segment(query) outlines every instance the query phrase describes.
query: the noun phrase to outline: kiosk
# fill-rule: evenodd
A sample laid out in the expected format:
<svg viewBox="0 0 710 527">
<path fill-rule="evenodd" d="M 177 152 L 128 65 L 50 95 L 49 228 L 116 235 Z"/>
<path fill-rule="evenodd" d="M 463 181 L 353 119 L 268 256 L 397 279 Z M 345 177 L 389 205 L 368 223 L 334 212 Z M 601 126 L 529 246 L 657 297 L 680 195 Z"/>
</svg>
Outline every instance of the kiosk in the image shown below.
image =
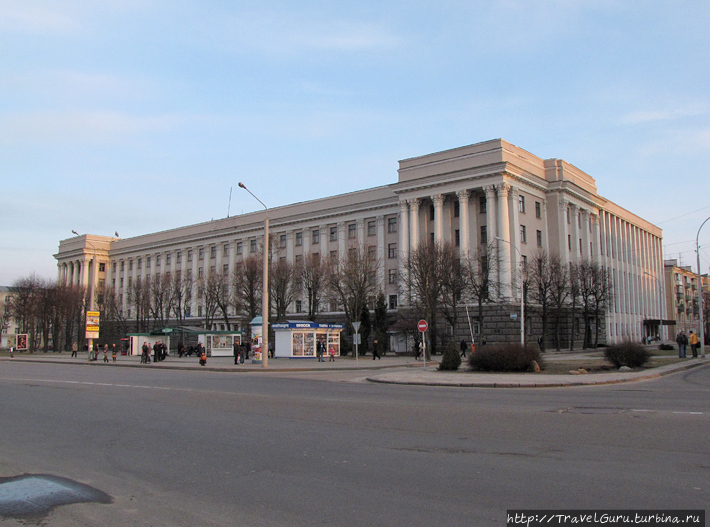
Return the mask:
<svg viewBox="0 0 710 527">
<path fill-rule="evenodd" d="M 338 324 L 324 324 L 309 322 L 298 321 L 272 324 L 275 336 L 274 357 L 279 358 L 316 358 L 316 341 L 323 340 L 326 344 L 326 357 L 332 349 L 335 356 L 340 356 L 340 334 L 345 326 Z"/>
</svg>

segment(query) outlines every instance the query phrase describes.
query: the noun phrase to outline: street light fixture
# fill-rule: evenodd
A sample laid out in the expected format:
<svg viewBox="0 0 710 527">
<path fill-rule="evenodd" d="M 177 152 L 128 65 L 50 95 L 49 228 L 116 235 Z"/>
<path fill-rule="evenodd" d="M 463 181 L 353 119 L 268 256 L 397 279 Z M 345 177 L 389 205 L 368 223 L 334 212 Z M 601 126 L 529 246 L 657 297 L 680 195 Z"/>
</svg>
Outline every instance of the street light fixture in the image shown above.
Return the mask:
<svg viewBox="0 0 710 527">
<path fill-rule="evenodd" d="M 705 359 L 705 346 L 704 342 L 705 338 L 704 325 L 703 300 L 703 288 L 700 264 L 699 243 L 699 235 L 702 228 L 710 219 L 710 216 L 701 224 L 696 237 L 697 270 L 698 277 L 699 295 L 699 311 L 701 358 Z"/>
<path fill-rule="evenodd" d="M 268 357 L 269 351 L 268 347 L 269 325 L 269 261 L 269 228 L 268 207 L 241 182 L 237 185 L 251 194 L 265 209 L 264 224 L 264 245 L 263 268 L 263 284 L 262 307 L 262 364 L 263 368 L 268 368 Z"/>
<path fill-rule="evenodd" d="M 509 244 L 512 248 L 516 250 L 520 258 L 521 272 L 521 292 L 520 309 L 521 313 L 520 320 L 520 331 L 521 345 L 525 346 L 525 330 L 524 311 L 525 307 L 524 300 L 525 295 L 524 294 L 523 271 L 522 267 L 523 265 L 523 260 L 522 255 L 519 249 L 509 241 L 504 239 L 500 237 L 495 237 L 496 240 L 504 242 Z"/>
</svg>

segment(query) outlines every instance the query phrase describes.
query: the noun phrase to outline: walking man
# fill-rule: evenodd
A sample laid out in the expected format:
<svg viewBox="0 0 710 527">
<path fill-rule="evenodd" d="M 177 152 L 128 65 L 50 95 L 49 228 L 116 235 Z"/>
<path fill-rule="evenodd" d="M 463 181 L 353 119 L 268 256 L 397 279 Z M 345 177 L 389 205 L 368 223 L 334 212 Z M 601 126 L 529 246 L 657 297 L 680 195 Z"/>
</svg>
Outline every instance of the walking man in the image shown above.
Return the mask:
<svg viewBox="0 0 710 527">
<path fill-rule="evenodd" d="M 688 339 L 684 332 L 681 330 L 676 337 L 676 341 L 678 345 L 678 358 L 686 358 L 686 348 L 688 343 Z"/>
<path fill-rule="evenodd" d="M 382 360 L 381 359 L 378 348 L 378 341 L 376 340 L 374 340 L 373 347 L 373 360 L 378 359 Z"/>
<path fill-rule="evenodd" d="M 699 341 L 697 336 L 691 329 L 689 337 L 689 345 L 690 343 L 693 358 L 697 358 L 698 356 L 698 352 L 697 352 Z"/>
</svg>

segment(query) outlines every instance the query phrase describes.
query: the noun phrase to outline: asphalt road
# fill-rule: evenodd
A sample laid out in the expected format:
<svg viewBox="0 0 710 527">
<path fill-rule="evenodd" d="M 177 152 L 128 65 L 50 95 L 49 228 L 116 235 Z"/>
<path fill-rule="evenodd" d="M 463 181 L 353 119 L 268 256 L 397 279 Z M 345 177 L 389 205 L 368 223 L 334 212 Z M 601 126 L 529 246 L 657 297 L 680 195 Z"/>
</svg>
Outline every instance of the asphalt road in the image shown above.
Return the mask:
<svg viewBox="0 0 710 527">
<path fill-rule="evenodd" d="M 50 526 L 335 526 L 504 525 L 507 509 L 704 509 L 710 501 L 710 367 L 706 366 L 659 379 L 623 385 L 574 388 L 502 389 L 447 388 L 373 384 L 362 381 L 362 372 L 317 375 L 304 372 L 247 374 L 4 362 L 0 363 L 0 478 L 28 474 L 48 474 L 81 482 L 111 496 L 111 503 L 82 503 L 60 506 L 29 521 Z M 5 517 L 0 525 L 26 525 L 27 519 Z"/>
</svg>

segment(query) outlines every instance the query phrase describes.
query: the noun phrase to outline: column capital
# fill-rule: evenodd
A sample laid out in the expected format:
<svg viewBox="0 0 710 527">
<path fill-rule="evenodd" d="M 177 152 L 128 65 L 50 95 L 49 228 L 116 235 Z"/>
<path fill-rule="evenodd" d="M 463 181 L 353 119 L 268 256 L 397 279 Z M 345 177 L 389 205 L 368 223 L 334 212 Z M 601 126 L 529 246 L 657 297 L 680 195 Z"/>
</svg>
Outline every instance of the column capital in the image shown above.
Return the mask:
<svg viewBox="0 0 710 527">
<path fill-rule="evenodd" d="M 488 185 L 483 188 L 484 191 L 487 198 L 488 199 L 493 199 L 496 195 L 496 186 L 494 185 Z"/>
<path fill-rule="evenodd" d="M 462 190 L 460 190 L 456 191 L 456 195 L 460 201 L 466 200 L 470 195 L 470 191 L 466 189 Z"/>
<path fill-rule="evenodd" d="M 436 194 L 431 196 L 431 198 L 435 206 L 440 206 L 444 203 L 445 197 L 443 194 Z"/>
<path fill-rule="evenodd" d="M 376 217 L 376 224 L 378 227 L 385 224 L 385 219 L 383 215 L 380 215 Z"/>
<path fill-rule="evenodd" d="M 409 204 L 408 200 L 401 200 L 399 201 L 400 211 L 403 212 L 407 212 L 409 209 Z"/>
<path fill-rule="evenodd" d="M 510 186 L 509 193 L 514 199 L 518 197 L 520 192 L 518 188 L 513 186 Z"/>
<path fill-rule="evenodd" d="M 413 198 L 409 200 L 408 201 L 410 208 L 410 210 L 418 210 L 420 203 L 420 199 L 418 198 Z"/>
<path fill-rule="evenodd" d="M 513 187 L 507 183 L 501 183 L 497 185 L 497 189 L 499 197 L 503 197 L 504 198 L 508 196 L 510 192 Z"/>
</svg>

